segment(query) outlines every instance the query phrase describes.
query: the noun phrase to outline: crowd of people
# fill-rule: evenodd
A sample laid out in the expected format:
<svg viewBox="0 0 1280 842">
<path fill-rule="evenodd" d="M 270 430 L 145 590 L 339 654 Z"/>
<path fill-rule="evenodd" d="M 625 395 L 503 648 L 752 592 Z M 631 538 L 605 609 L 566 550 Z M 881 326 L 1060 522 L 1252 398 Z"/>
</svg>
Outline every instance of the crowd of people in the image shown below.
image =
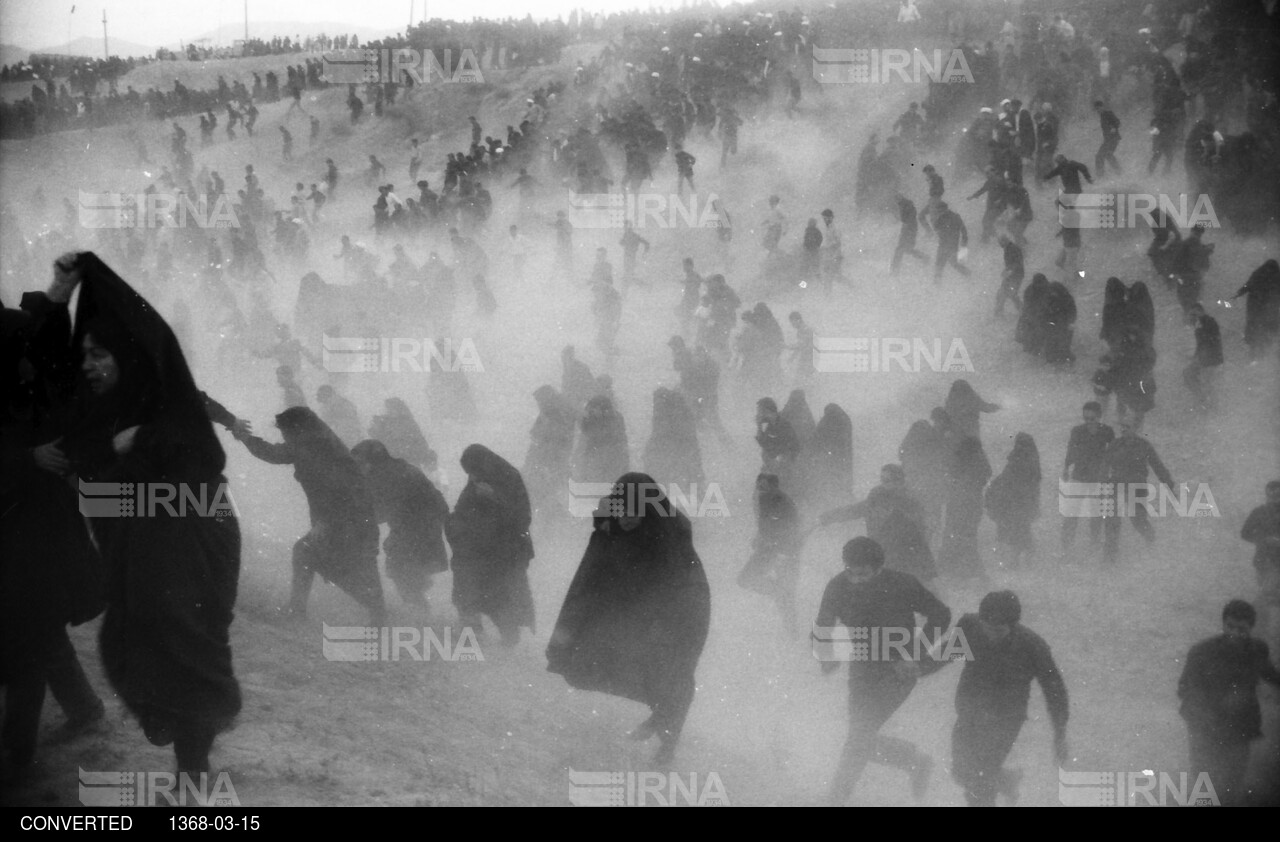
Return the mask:
<svg viewBox="0 0 1280 842">
<path fill-rule="evenodd" d="M 1155 100 L 1149 176 L 1181 140 L 1178 113 L 1201 114 L 1185 172 L 1208 192 L 1233 140 L 1254 150 L 1274 148 L 1274 80 L 1255 74 L 1260 41 L 1225 4 L 1209 3 L 1172 27 L 1140 10 L 1026 20 L 996 31 L 961 16 L 944 24 L 978 68 L 977 115 L 963 131 L 949 172 L 939 140 L 962 119 L 937 88 L 895 120 L 882 151 L 875 133 L 856 157 L 856 218 L 901 223 L 894 250 L 867 243 L 887 275 L 900 276 L 905 255 L 925 264 L 934 289 L 971 275 L 970 249 L 999 254 L 1000 278 L 985 293 L 1011 342 L 1093 394 L 1078 425 L 1062 419 L 1062 472 L 1041 465 L 1048 444 L 1020 430 L 996 454 L 982 436 L 982 416 L 1003 410 L 959 377 L 929 416 L 913 422 L 865 498 L 855 494 L 853 407 L 827 401 L 816 417 L 813 313 L 838 306 L 846 275 L 844 220 L 829 207 L 793 227 L 782 198 L 770 195 L 758 236 L 759 296 L 728 260 L 704 277 L 691 255 L 669 269 L 679 291 L 668 339 L 673 383 L 653 389 L 649 438 L 639 448 L 613 388 L 622 318 L 648 279 L 637 262 L 652 246 L 629 219 L 588 268 L 575 261 L 575 227 L 554 187 L 580 194 L 638 192 L 664 163 L 676 192 L 694 188 L 695 146 L 720 145 L 720 167 L 697 172 L 702 183 L 733 172 L 742 129 L 797 117 L 807 53 L 839 12 L 617 18 L 601 22 L 424 24 L 372 46 L 464 45 L 485 38 L 491 68 L 556 62 L 569 38 L 621 30 L 587 61 L 526 93 L 519 121 L 489 136 L 475 114 L 441 160 L 426 163 L 419 137 L 370 152 L 358 170 L 327 158 L 323 173 L 302 171 L 288 126 L 298 110 L 316 139 L 319 119 L 301 105 L 301 90 L 325 85 L 315 58 L 266 79 L 119 97 L 173 123 L 168 160 L 150 190 L 230 200 L 238 227 L 220 231 L 174 228 L 101 232 L 93 251 L 73 247 L 74 206 L 65 231 L 20 246 L 16 270 L 34 279 L 52 249 L 53 283 L 4 311 L 4 600 L 6 774 L 21 774 L 34 760 L 45 688 L 51 689 L 73 737 L 105 715 L 65 629 L 101 616 L 100 653 L 107 678 L 153 745 L 173 746 L 178 772 L 208 772 L 213 743 L 242 710 L 241 690 L 232 667 L 230 629 L 241 567 L 240 522 L 228 506 L 215 517 L 82 518 L 69 480 L 188 486 L 216 499 L 228 482 L 220 426 L 257 461 L 293 468 L 310 524 L 292 545 L 290 594 L 281 617 L 305 618 L 317 573 L 366 611 L 372 627 L 390 622 L 378 556 L 403 606 L 426 611 L 434 578 L 448 572 L 460 626 L 494 629 L 507 647 L 536 632 L 536 533 L 572 530 L 575 484 L 604 484 L 609 491 L 590 501 L 590 533 L 546 645 L 547 668 L 574 688 L 608 693 L 649 706 L 632 739 L 659 741 L 654 764 L 671 765 L 697 691 L 696 671 L 712 625 L 711 589 L 690 514 L 669 490 L 705 485 L 704 442 L 731 454 L 731 424 L 753 406 L 758 462 L 750 459 L 755 533 L 735 583 L 776 607 L 781 638 L 797 639 L 805 612 L 796 595 L 808 539 L 865 520 L 865 535 L 848 540 L 815 614 L 813 641 L 822 629 L 906 629 L 930 651 L 967 647 L 956 695 L 950 771 L 971 806 L 1018 800 L 1018 775 L 1004 765 L 1027 717 L 1031 682 L 1041 686 L 1060 763 L 1068 760 L 1069 685 L 1044 638 L 1023 623 L 1020 597 L 993 582 L 1007 571 L 1034 569 L 1043 480 L 1174 487 L 1175 478 L 1143 431 L 1164 421 L 1155 411 L 1156 304 L 1146 281 L 1106 278 L 1099 336 L 1107 348 L 1092 376 L 1076 368 L 1077 297 L 1088 288 L 1073 198 L 1118 165 L 1121 77 Z M 435 449 L 403 397 L 391 394 L 366 426 L 346 380 L 317 360 L 323 336 L 448 336 L 463 301 L 488 320 L 503 304 L 488 279 L 533 286 L 530 236 L 556 240 L 547 293 L 589 295 L 599 374 L 569 345 L 560 351 L 560 382 L 534 391 L 528 449 L 520 468 L 485 443 L 468 440 L 459 460 L 466 484 L 452 500 Z M 1208 772 L 1222 804 L 1254 803 L 1275 795 L 1245 788 L 1249 744 L 1262 735 L 1258 682 L 1280 683 L 1251 604 L 1235 599 L 1222 610 L 1222 634 L 1193 647 L 1176 682 L 1195 770 Z M 925 796 L 934 760 L 911 744 L 879 732 L 923 680 L 949 660 L 897 655 L 849 664 L 849 729 L 827 802 L 845 804 L 871 761 L 906 770 L 913 797 Z M 1214 245 L 1165 215 L 1152 228 L 1150 280 L 1178 306 L 1197 348 L 1182 381 L 1200 411 L 1215 412 L 1215 371 L 1224 365 L 1222 328 L 1200 300 Z M 273 360 L 281 403 L 273 434 L 255 432 L 236 396 L 203 391 L 192 357 L 211 343 L 222 354 Z M 239 122 L 251 138 L 258 106 L 274 106 L 288 178 L 268 185 L 250 163 L 238 188 L 200 162 L 223 113 L 229 143 Z M 1243 283 L 1245 340 L 1255 361 L 1273 359 L 1280 335 L 1280 267 L 1269 259 Z M 474 394 L 466 366 L 430 366 L 425 389 L 433 424 L 466 426 L 495 409 Z M 1280 587 L 1280 480 L 1243 526 L 1263 589 Z M 1141 505 L 1089 520 L 1092 548 L 1106 570 L 1121 566 L 1124 520 L 1150 544 L 1156 529 Z M 303 276 L 289 326 L 271 314 L 268 280 L 292 267 L 325 263 L 348 283 Z M 371 245 L 347 233 L 317 261 L 340 196 L 372 203 Z M 1080 125 L 1090 103 L 1102 128 L 1094 170 L 1067 156 L 1066 127 Z M 959 183 L 981 174 L 981 233 L 973 238 L 939 168 Z M 345 91 L 353 126 L 397 97 L 401 84 L 377 83 Z M 942 580 L 986 590 L 975 611 L 956 618 L 937 587 Z M 1055 268 L 1027 276 L 1024 248 L 1062 239 Z M 178 287 L 209 307 L 201 322 L 217 341 L 199 341 L 190 305 L 157 308 Z M 708 237 L 725 256 L 735 225 L 722 205 Z M 1239 52 L 1233 90 L 1211 69 L 1227 46 Z M 1062 518 L 1060 558 L 1083 561 L 1074 544 L 1078 518 Z M 986 559 L 978 536 L 985 517 L 994 523 L 999 555 Z M 1033 206 L 1058 218 L 1056 235 L 1034 228 Z M 1275 184 L 1260 183 L 1242 207 L 1266 206 Z M 200 148 L 175 118 L 201 115 Z M 1163 54 L 1175 42 L 1187 46 L 1181 73 Z M 1230 120 L 1247 127 L 1229 138 L 1215 133 Z M 395 190 L 402 171 L 416 196 Z"/>
</svg>

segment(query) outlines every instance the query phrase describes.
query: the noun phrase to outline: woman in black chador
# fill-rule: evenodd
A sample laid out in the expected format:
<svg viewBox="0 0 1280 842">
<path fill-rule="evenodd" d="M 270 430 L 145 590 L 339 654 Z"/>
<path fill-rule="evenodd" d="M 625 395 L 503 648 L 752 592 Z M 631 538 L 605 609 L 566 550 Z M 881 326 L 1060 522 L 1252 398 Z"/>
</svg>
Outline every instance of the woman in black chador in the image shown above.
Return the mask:
<svg viewBox="0 0 1280 842">
<path fill-rule="evenodd" d="M 83 353 L 83 381 L 71 404 L 61 448 L 80 481 L 142 485 L 148 500 L 163 487 L 187 498 L 187 506 L 149 506 L 145 516 L 90 517 L 91 528 L 107 566 L 107 609 L 99 635 L 106 676 L 154 745 L 174 745 L 178 772 L 207 772 L 214 736 L 230 727 L 241 706 L 241 692 L 233 671 L 229 637 L 240 569 L 240 531 L 226 492 L 225 456 L 173 332 L 153 307 L 91 252 L 62 257 L 55 266 L 56 284 L 81 287 L 69 354 Z"/>
<path fill-rule="evenodd" d="M 386 571 L 403 601 L 424 610 L 428 608 L 426 592 L 430 589 L 433 575 L 449 570 L 449 559 L 443 536 L 444 525 L 449 513 L 449 505 L 441 493 L 419 467 L 406 460 L 393 457 L 381 441 L 370 439 L 357 443 L 351 452 L 364 475 L 371 493 L 378 521 L 389 525 L 389 533 L 383 545 L 386 556 Z"/>
<path fill-rule="evenodd" d="M 291 407 L 276 416 L 276 424 L 284 440 L 281 444 L 269 443 L 253 435 L 237 435 L 252 455 L 271 464 L 291 464 L 307 499 L 312 529 L 294 544 L 292 594 L 287 612 L 304 616 L 315 573 L 337 586 L 370 611 L 372 626 L 382 626 L 385 615 L 383 592 L 377 566 L 379 530 L 372 497 L 357 464 L 336 434 L 308 407 Z"/>
<path fill-rule="evenodd" d="M 482 445 L 472 444 L 464 450 L 460 462 L 468 480 L 446 525 L 446 536 L 453 551 L 453 600 L 463 626 L 480 627 L 480 615 L 487 615 L 498 629 L 506 646 L 518 644 L 521 627 L 535 628 L 534 606 L 528 579 L 528 565 L 535 555 L 530 533 L 531 519 L 530 501 L 520 472 L 507 461 Z"/>
<path fill-rule="evenodd" d="M 977 534 L 982 519 L 985 488 L 993 473 L 979 438 L 969 436 L 960 440 L 950 466 L 943 541 L 939 554 L 939 567 L 944 574 L 960 578 L 986 578 L 980 558 Z"/>
<path fill-rule="evenodd" d="M 629 448 L 625 421 L 608 397 L 598 395 L 587 401 L 584 415 L 580 422 L 581 434 L 573 465 L 573 479 L 578 482 L 606 483 L 630 469 Z"/>
<path fill-rule="evenodd" d="M 600 501 L 586 553 L 570 586 L 547 651 L 549 671 L 563 675 L 571 687 L 608 693 L 650 705 L 653 714 L 630 734 L 633 739 L 646 740 L 655 735 L 662 741 L 654 762 L 663 765 L 670 763 L 695 692 L 695 670 L 709 630 L 710 598 L 705 572 L 694 548 L 690 521 L 671 504 L 651 476 L 630 472 L 617 480 L 610 495 Z"/>
<path fill-rule="evenodd" d="M 808 498 L 823 508 L 832 508 L 851 504 L 853 500 L 853 434 L 851 420 L 848 414 L 835 403 L 826 404 L 822 418 L 818 421 L 812 438 L 807 446 L 810 456 L 811 472 L 808 478 Z"/>
<path fill-rule="evenodd" d="M 678 486 L 687 494 L 692 494 L 691 488 L 697 485 L 697 493 L 705 492 L 703 471 L 694 415 L 681 393 L 661 386 L 654 392 L 652 432 L 643 452 L 643 462 L 646 470 L 665 484 Z"/>
</svg>

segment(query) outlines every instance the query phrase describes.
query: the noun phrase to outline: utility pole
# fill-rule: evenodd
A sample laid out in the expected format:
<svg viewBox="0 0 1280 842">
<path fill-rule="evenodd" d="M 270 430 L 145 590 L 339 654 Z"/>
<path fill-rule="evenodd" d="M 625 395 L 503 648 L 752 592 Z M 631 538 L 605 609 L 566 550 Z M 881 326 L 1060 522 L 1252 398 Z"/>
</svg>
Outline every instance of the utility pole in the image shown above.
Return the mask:
<svg viewBox="0 0 1280 842">
<path fill-rule="evenodd" d="M 108 36 L 107 33 L 107 18 L 105 8 L 103 12 L 104 49 L 104 60 L 109 59 Z"/>
<path fill-rule="evenodd" d="M 248 0 L 244 0 L 244 9 L 245 31 L 245 41 L 247 45 L 249 38 L 248 15 Z"/>
</svg>

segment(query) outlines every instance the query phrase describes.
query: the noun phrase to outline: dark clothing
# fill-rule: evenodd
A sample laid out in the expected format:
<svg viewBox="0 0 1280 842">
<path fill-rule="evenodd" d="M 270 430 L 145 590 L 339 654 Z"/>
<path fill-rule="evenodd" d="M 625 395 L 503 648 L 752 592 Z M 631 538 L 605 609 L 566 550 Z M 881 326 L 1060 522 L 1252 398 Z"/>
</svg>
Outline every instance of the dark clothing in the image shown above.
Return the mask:
<svg viewBox="0 0 1280 842">
<path fill-rule="evenodd" d="M 388 524 L 390 531 L 383 545 L 386 556 L 387 573 L 407 601 L 418 601 L 429 584 L 431 575 L 448 570 L 449 560 L 443 537 L 444 526 L 449 514 L 449 507 L 444 497 L 419 468 L 402 459 L 390 458 L 374 464 L 367 478 L 379 522 Z"/>
<path fill-rule="evenodd" d="M 1067 160 L 1060 163 L 1042 177 L 1047 181 L 1060 176 L 1062 183 L 1062 193 L 1070 195 L 1076 195 L 1082 192 L 1081 176 L 1092 185 L 1093 180 L 1087 166 L 1079 162 Z"/>
<path fill-rule="evenodd" d="M 1178 694 L 1181 701 L 1180 713 L 1192 731 L 1202 733 L 1219 743 L 1246 743 L 1262 736 L 1260 707 L 1257 697 L 1258 682 L 1264 680 L 1280 686 L 1280 674 L 1271 663 L 1266 643 L 1254 637 L 1239 639 L 1223 634 L 1199 642 L 1189 650 L 1178 686 Z"/>
<path fill-rule="evenodd" d="M 534 608 L 527 572 L 534 550 L 530 534 L 531 516 L 530 502 L 521 475 L 511 464 L 480 444 L 472 444 L 463 452 L 462 465 L 469 479 L 447 523 L 446 535 L 453 550 L 453 603 L 461 615 L 487 614 L 506 639 L 517 634 L 520 627 L 535 628 Z"/>
<path fill-rule="evenodd" d="M 821 519 L 823 525 L 865 518 L 867 522 L 867 536 L 879 543 L 885 552 L 886 568 L 910 574 L 921 580 L 933 579 L 936 575 L 935 563 L 927 539 L 926 515 L 922 505 L 903 487 L 880 485 L 872 489 L 865 500 L 824 514 Z"/>
<path fill-rule="evenodd" d="M 65 480 L 36 466 L 31 449 L 57 437 L 47 426 L 59 400 L 56 390 L 74 362 L 64 347 L 71 330 L 67 305 L 50 302 L 43 294 L 25 294 L 21 311 L 5 310 L 0 339 L 0 375 L 4 378 L 0 399 L 0 684 L 6 685 L 4 725 L 0 743 L 19 768 L 34 758 L 46 684 L 70 721 L 85 720 L 101 712 L 102 704 L 85 677 L 65 629 L 67 623 L 80 624 L 100 614 L 103 608 L 104 567 L 77 506 L 77 494 Z M 22 359 L 31 364 L 34 379 L 25 381 L 17 374 Z"/>
<path fill-rule="evenodd" d="M 205 516 L 180 507 L 176 515 L 161 506 L 146 517 L 93 517 L 90 523 L 107 567 L 107 610 L 100 632 L 100 648 L 107 677 L 154 745 L 177 741 L 179 750 L 228 728 L 241 708 L 240 687 L 233 673 L 229 634 L 240 571 L 240 531 L 230 508 Z M 126 375 L 115 389 L 76 406 L 62 446 L 82 480 L 176 485 L 211 503 L 225 493 L 225 456 L 173 332 L 149 304 L 91 252 L 79 255 L 80 288 L 75 330 L 67 354 L 77 356 L 87 332 L 114 353 Z M 110 445 L 113 435 L 138 424 L 131 451 L 118 456 Z M 207 768 L 207 751 L 184 759 Z"/>
<path fill-rule="evenodd" d="M 1109 425 L 1099 424 L 1096 429 L 1091 433 L 1087 424 L 1081 424 L 1072 428 L 1068 442 L 1064 470 L 1069 470 L 1069 476 L 1073 481 L 1086 482 L 1100 481 L 1103 475 L 1105 451 L 1115 438 L 1114 430 Z"/>
<path fill-rule="evenodd" d="M 635 486 L 655 484 L 649 476 L 632 473 L 620 477 L 621 493 L 601 499 L 588 546 L 566 595 L 547 653 L 549 672 L 561 674 L 572 687 L 611 694 L 649 705 L 654 713 L 650 721 L 666 743 L 678 737 L 695 694 L 695 670 L 709 630 L 710 598 L 706 575 L 693 545 L 690 521 L 659 494 L 636 492 Z M 641 524 L 630 531 L 622 530 L 617 517 L 609 515 L 619 503 L 642 500 Z"/>
<path fill-rule="evenodd" d="M 851 660 L 849 676 L 849 731 L 831 790 L 831 804 L 841 804 L 846 801 L 867 763 L 873 760 L 902 769 L 913 769 L 920 761 L 919 752 L 908 742 L 878 734 L 881 728 L 908 697 L 916 682 L 915 677 L 898 671 L 894 662 L 902 659 L 900 649 L 885 646 L 885 652 L 873 652 L 870 660 Z M 840 624 L 849 629 L 866 629 L 870 640 L 871 628 L 884 629 L 877 638 L 891 630 L 916 630 L 916 614 L 924 615 L 925 621 L 920 632 L 928 642 L 950 625 L 951 611 L 913 576 L 893 570 L 883 569 L 868 581 L 855 583 L 845 574 L 835 576 L 825 588 L 815 627 L 830 628 Z"/>
<path fill-rule="evenodd" d="M 1068 693 L 1047 644 L 1039 635 L 1018 623 L 1013 624 L 1007 637 L 998 642 L 988 639 L 976 614 L 967 614 L 956 623 L 957 634 L 963 633 L 973 659 L 965 661 L 956 693 L 957 722 L 953 732 L 953 777 L 965 790 L 967 800 L 973 806 L 994 804 L 1002 766 L 1026 718 L 1032 679 L 1039 681 L 1056 737 L 1063 738 L 1068 718 Z"/>
<path fill-rule="evenodd" d="M 1255 544 L 1254 565 L 1259 573 L 1269 567 L 1280 573 L 1280 545 L 1267 547 L 1264 539 L 1271 538 L 1280 539 L 1280 506 L 1268 504 L 1255 508 L 1248 516 L 1241 530 L 1241 538 L 1246 541 Z"/>
<path fill-rule="evenodd" d="M 911 630 L 917 628 L 916 614 L 925 617 L 921 632 L 931 644 L 936 635 L 950 627 L 951 611 L 913 575 L 885 568 L 868 581 L 856 583 L 843 573 L 833 577 L 825 588 L 815 626 L 829 628 L 839 625 L 852 629 L 874 628 Z M 902 660 L 902 652 L 894 647 L 886 647 L 884 653 L 876 652 L 870 660 L 855 660 L 850 662 L 849 683 L 854 692 L 866 683 L 874 683 L 886 672 L 892 670 L 892 661 Z"/>
<path fill-rule="evenodd" d="M 318 574 L 347 593 L 379 617 L 384 606 L 377 564 L 379 533 L 373 500 L 360 470 L 342 443 L 311 411 L 304 408 L 315 431 L 293 442 L 269 443 L 255 436 L 244 437 L 243 443 L 252 455 L 270 464 L 291 464 L 307 499 L 312 529 L 295 543 L 293 552 L 294 576 L 293 610 L 304 612 L 313 574 Z"/>
</svg>

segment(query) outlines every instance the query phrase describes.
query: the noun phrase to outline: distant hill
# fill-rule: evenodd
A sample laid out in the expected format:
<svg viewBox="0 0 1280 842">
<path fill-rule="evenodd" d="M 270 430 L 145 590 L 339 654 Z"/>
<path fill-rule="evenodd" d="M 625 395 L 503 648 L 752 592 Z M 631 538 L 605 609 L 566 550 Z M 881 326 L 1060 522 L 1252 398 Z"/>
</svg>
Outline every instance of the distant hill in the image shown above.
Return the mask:
<svg viewBox="0 0 1280 842">
<path fill-rule="evenodd" d="M 376 39 L 403 32 L 405 26 L 381 28 L 355 25 L 330 21 L 310 22 L 286 21 L 259 21 L 250 19 L 250 38 L 267 40 L 276 36 L 293 38 L 298 35 L 304 37 L 323 34 L 331 36 L 356 34 L 363 43 L 365 39 Z M 191 39 L 197 43 L 207 42 L 211 46 L 231 46 L 235 41 L 244 39 L 244 25 L 242 20 L 237 23 L 228 23 Z M 176 43 L 167 46 L 172 49 L 178 49 L 180 45 Z"/>
<path fill-rule="evenodd" d="M 46 53 L 64 55 L 84 56 L 94 58 L 103 58 L 103 43 L 102 38 L 82 37 L 65 44 L 23 51 L 24 55 L 18 58 L 25 59 L 32 53 Z M 117 38 L 111 37 L 108 43 L 110 54 L 124 58 L 153 56 L 157 47 L 144 45 Z"/>
<path fill-rule="evenodd" d="M 31 50 L 25 47 L 20 47 L 16 45 L 0 43 L 0 65 L 11 65 L 25 60 L 29 57 Z"/>
</svg>

